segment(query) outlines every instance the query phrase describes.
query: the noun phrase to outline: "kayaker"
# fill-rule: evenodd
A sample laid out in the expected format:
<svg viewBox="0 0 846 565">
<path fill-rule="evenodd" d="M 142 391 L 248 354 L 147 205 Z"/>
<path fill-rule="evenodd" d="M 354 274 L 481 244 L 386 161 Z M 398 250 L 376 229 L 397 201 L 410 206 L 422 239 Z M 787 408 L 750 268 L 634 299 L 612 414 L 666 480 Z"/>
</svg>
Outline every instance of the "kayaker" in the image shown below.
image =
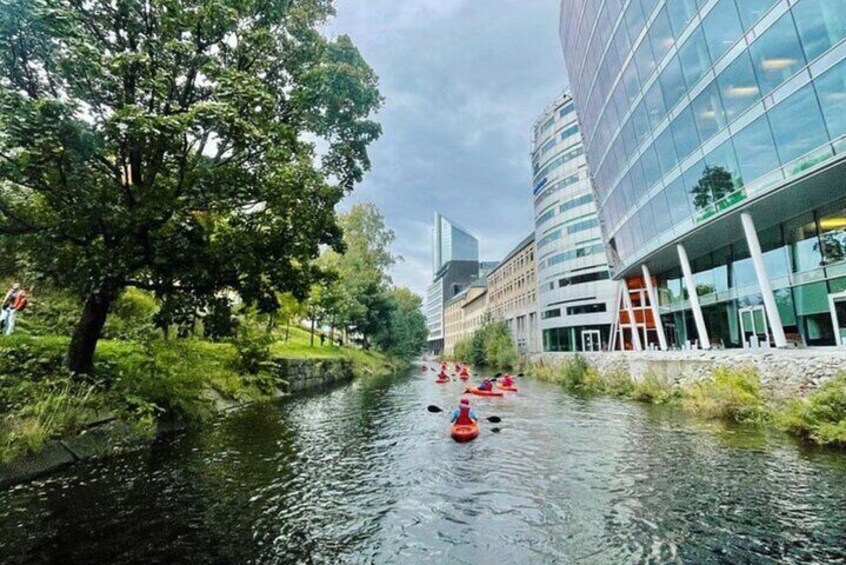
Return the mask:
<svg viewBox="0 0 846 565">
<path fill-rule="evenodd" d="M 512 377 L 508 374 L 506 373 L 500 382 L 501 385 L 505 387 L 511 387 L 514 385 L 514 381 Z"/>
<path fill-rule="evenodd" d="M 438 374 L 437 378 L 442 380 L 448 378 L 447 374 L 443 371 L 442 371 Z"/>
<path fill-rule="evenodd" d="M 493 388 L 493 384 L 491 380 L 490 379 L 486 379 L 478 386 L 478 390 L 483 391 L 491 391 Z"/>
<path fill-rule="evenodd" d="M 477 421 L 478 417 L 475 412 L 471 409 L 468 398 L 461 397 L 459 406 L 452 411 L 451 422 L 460 425 L 469 425 Z"/>
</svg>

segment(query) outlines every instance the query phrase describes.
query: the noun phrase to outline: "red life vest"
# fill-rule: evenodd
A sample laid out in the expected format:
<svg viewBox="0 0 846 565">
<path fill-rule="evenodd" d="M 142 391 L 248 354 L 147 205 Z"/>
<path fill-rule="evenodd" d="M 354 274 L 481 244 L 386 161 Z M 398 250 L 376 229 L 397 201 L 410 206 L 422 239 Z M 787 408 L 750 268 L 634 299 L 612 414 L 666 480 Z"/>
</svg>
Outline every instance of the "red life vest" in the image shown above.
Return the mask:
<svg viewBox="0 0 846 565">
<path fill-rule="evenodd" d="M 473 421 L 470 416 L 471 409 L 469 405 L 463 404 L 459 404 L 459 416 L 455 423 L 458 425 L 472 425 Z"/>
</svg>

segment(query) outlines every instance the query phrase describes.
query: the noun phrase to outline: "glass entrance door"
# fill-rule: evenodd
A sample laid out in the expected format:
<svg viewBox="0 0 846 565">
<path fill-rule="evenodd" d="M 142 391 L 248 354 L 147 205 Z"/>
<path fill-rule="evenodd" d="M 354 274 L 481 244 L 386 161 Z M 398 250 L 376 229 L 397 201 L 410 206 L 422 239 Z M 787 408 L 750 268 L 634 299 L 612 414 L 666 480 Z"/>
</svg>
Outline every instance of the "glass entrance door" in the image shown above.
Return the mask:
<svg viewBox="0 0 846 565">
<path fill-rule="evenodd" d="M 583 330 L 581 334 L 582 340 L 582 351 L 600 351 L 601 347 L 601 336 L 599 330 Z"/>
<path fill-rule="evenodd" d="M 829 302 L 833 325 L 835 330 L 836 345 L 841 347 L 846 345 L 846 293 L 834 294 L 829 295 Z"/>
<path fill-rule="evenodd" d="M 756 306 L 752 307 L 742 308 L 738 310 L 740 321 L 740 327 L 744 348 L 749 347 L 753 347 L 759 344 L 768 343 L 769 337 L 766 319 L 765 311 L 763 306 Z"/>
</svg>

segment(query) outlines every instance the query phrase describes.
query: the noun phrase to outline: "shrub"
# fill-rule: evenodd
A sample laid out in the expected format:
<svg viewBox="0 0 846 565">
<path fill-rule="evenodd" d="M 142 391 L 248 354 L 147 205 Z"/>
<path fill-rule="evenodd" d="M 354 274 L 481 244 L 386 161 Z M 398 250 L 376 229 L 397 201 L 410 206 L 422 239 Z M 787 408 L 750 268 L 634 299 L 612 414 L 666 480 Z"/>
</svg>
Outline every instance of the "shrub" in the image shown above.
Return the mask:
<svg viewBox="0 0 846 565">
<path fill-rule="evenodd" d="M 471 356 L 472 338 L 458 341 L 453 347 L 451 359 L 455 361 L 462 361 L 469 360 Z"/>
<path fill-rule="evenodd" d="M 570 359 L 560 364 L 540 364 L 535 367 L 534 373 L 537 378 L 558 384 L 570 392 L 599 392 L 601 380 L 597 371 L 591 367 L 583 356 L 577 354 Z"/>
<path fill-rule="evenodd" d="M 752 368 L 739 369 L 719 368 L 714 370 L 710 378 L 689 387 L 684 392 L 683 403 L 686 409 L 704 417 L 721 419 L 729 422 L 758 424 L 766 420 L 768 414 L 762 394 L 760 380 L 756 371 Z"/>
<path fill-rule="evenodd" d="M 133 339 L 141 337 L 153 330 L 154 318 L 159 308 L 158 303 L 152 293 L 131 287 L 126 289 L 113 304 L 103 331 L 103 338 Z"/>
<path fill-rule="evenodd" d="M 822 445 L 833 445 L 846 447 L 846 374 L 841 374 L 823 385 L 806 398 L 791 402 L 787 407 L 778 417 L 778 423 L 782 429 Z"/>
<path fill-rule="evenodd" d="M 271 346 L 274 340 L 270 333 L 253 327 L 249 324 L 245 324 L 239 328 L 237 336 L 232 341 L 237 353 L 237 368 L 240 372 L 252 375 L 256 375 L 267 368 L 271 358 Z"/>
<path fill-rule="evenodd" d="M 656 404 L 663 404 L 673 400 L 676 396 L 671 382 L 667 379 L 652 373 L 648 373 L 642 380 L 632 383 L 631 389 L 627 395 L 634 400 Z"/>
<path fill-rule="evenodd" d="M 484 327 L 484 335 L 485 365 L 501 369 L 510 369 L 516 366 L 519 358 L 509 330 L 507 326 L 504 322 L 497 322 Z"/>
</svg>

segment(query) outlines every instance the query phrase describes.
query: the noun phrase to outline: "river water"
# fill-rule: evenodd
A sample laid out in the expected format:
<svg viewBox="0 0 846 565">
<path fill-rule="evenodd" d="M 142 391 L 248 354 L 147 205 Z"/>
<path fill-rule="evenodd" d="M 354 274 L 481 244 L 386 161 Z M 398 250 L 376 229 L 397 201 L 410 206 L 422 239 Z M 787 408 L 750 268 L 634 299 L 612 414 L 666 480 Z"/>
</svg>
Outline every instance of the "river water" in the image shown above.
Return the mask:
<svg viewBox="0 0 846 565">
<path fill-rule="evenodd" d="M 520 392 L 502 399 L 473 400 L 481 415 L 501 415 L 500 434 L 487 423 L 477 441 L 457 445 L 448 437 L 446 415 L 427 413 L 426 405 L 454 406 L 462 384 L 434 385 L 432 376 L 415 373 L 370 380 L 277 404 L 248 407 L 198 431 L 162 438 L 151 449 L 106 460 L 82 464 L 0 494 L 0 563 L 86 563 L 191 563 L 846 563 L 846 453 L 805 449 L 783 436 L 709 425 L 669 409 L 606 399 L 582 399 L 565 394 L 553 385 L 520 378 Z"/>
</svg>

